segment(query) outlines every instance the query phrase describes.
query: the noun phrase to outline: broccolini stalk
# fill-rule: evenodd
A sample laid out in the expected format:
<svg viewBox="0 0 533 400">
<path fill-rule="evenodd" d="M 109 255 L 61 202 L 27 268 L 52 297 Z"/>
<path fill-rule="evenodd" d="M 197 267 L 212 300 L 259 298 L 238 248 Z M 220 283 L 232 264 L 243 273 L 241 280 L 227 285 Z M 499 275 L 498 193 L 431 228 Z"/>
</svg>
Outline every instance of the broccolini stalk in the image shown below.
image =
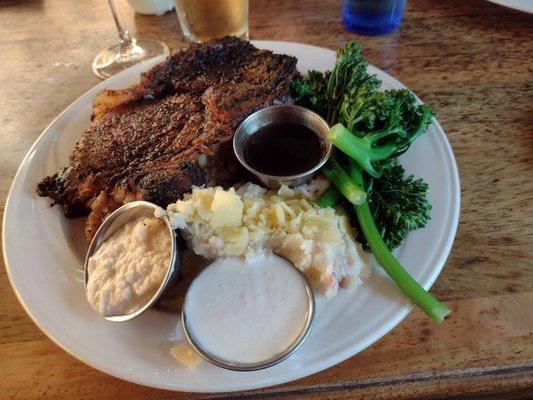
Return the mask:
<svg viewBox="0 0 533 400">
<path fill-rule="evenodd" d="M 375 224 L 388 248 L 392 250 L 400 245 L 410 232 L 425 226 L 430 218 L 431 206 L 426 198 L 428 186 L 422 179 L 415 179 L 412 175 L 404 177 L 404 168 L 400 165 L 395 165 L 385 169 L 380 179 L 365 179 L 365 188 L 369 205 Z M 315 203 L 321 207 L 333 207 L 341 201 L 342 195 L 335 186 L 331 185 Z"/>
<path fill-rule="evenodd" d="M 317 206 L 324 208 L 329 207 L 333 207 L 338 204 L 338 203 L 342 197 L 342 195 L 336 187 L 335 185 L 331 185 L 322 195 L 319 199 L 314 202 Z"/>
<path fill-rule="evenodd" d="M 377 142 L 385 137 L 396 133 L 396 131 L 383 131 L 362 137 L 358 137 L 350 132 L 341 124 L 336 124 L 330 130 L 327 137 L 336 147 L 358 163 L 367 173 L 373 177 L 379 177 L 382 173 L 375 168 L 373 162 L 385 160 L 390 157 L 396 152 L 397 146 L 394 144 L 388 144 L 380 146 L 375 145 Z"/>
<path fill-rule="evenodd" d="M 357 161 L 366 173 L 375 178 L 380 178 L 384 168 L 390 165 L 390 160 L 404 153 L 415 139 L 423 133 L 429 125 L 434 114 L 430 108 L 424 105 L 418 105 L 413 95 L 406 90 L 370 93 L 367 89 L 362 89 L 351 97 L 346 97 L 342 105 L 340 123 L 333 126 L 327 137 L 343 152 L 353 159 Z"/>
<path fill-rule="evenodd" d="M 334 152 L 322 170 L 323 173 L 329 181 L 333 183 L 347 200 L 354 205 L 361 204 L 366 201 L 366 193 L 362 187 L 355 185 L 348 175 L 340 165 Z"/>
<path fill-rule="evenodd" d="M 450 314 L 451 310 L 432 296 L 417 283 L 392 254 L 383 240 L 376 226 L 367 201 L 354 207 L 361 229 L 372 252 L 377 261 L 403 292 L 408 297 L 430 317 L 437 322 L 442 322 L 446 316 Z M 350 166 L 349 175 L 356 186 L 360 187 L 364 187 L 363 175 L 361 170 L 354 161 L 350 160 Z"/>
</svg>

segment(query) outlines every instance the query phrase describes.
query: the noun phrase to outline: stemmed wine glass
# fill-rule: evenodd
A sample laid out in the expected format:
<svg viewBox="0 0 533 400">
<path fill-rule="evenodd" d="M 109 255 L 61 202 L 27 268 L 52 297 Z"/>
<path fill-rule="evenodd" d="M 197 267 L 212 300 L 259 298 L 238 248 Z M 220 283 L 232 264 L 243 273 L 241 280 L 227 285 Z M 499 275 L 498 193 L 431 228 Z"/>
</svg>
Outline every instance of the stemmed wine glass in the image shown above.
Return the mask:
<svg viewBox="0 0 533 400">
<path fill-rule="evenodd" d="M 117 5 L 115 0 L 108 0 L 119 35 L 119 43 L 107 49 L 100 52 L 93 61 L 92 66 L 94 73 L 99 77 L 103 79 L 107 78 L 131 66 L 154 57 L 162 55 L 169 56 L 169 50 L 167 45 L 162 42 L 156 40 L 144 39 L 139 40 L 130 37 L 129 33 L 125 26 L 119 13 Z"/>
</svg>

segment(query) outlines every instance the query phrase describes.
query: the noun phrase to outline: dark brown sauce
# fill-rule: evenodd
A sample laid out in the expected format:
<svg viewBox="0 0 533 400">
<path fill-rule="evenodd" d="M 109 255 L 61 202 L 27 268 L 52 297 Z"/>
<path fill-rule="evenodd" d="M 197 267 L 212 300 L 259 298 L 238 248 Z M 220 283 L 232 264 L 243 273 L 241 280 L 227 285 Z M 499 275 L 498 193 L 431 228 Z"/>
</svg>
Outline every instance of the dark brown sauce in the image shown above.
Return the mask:
<svg viewBox="0 0 533 400">
<path fill-rule="evenodd" d="M 244 143 L 243 153 L 245 162 L 256 170 L 262 173 L 275 176 L 286 176 L 299 174 L 309 170 L 319 163 L 323 156 L 324 149 L 322 141 L 318 134 L 306 126 L 294 123 L 275 123 L 261 128 Z"/>
</svg>

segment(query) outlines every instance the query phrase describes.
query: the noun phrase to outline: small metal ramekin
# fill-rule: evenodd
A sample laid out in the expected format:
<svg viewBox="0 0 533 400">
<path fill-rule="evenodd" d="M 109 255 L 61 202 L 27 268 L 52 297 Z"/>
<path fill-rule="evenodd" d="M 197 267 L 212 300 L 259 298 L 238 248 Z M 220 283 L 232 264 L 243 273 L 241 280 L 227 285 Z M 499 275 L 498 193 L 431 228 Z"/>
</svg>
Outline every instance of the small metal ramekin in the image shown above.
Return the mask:
<svg viewBox="0 0 533 400">
<path fill-rule="evenodd" d="M 88 277 L 89 279 L 88 264 L 89 258 L 95 253 L 102 243 L 118 229 L 131 220 L 141 217 L 148 217 L 155 218 L 154 213 L 159 207 L 152 203 L 144 201 L 135 201 L 123 205 L 108 216 L 99 228 L 91 242 L 86 257 L 84 266 L 85 284 L 85 291 L 87 291 Z M 106 316 L 99 313 L 97 314 L 109 321 L 116 322 L 123 322 L 131 320 L 139 316 L 153 305 L 164 293 L 167 288 L 177 280 L 180 263 L 180 255 L 177 244 L 176 235 L 167 217 L 163 215 L 160 219 L 164 222 L 167 227 L 171 240 L 171 257 L 166 275 L 161 285 L 158 290 L 150 300 L 141 308 L 129 314 L 121 315 Z"/>
<path fill-rule="evenodd" d="M 299 348 L 308 336 L 314 319 L 315 311 L 315 302 L 313 293 L 307 277 L 292 264 L 291 265 L 299 274 L 303 280 L 308 301 L 308 311 L 305 322 L 301 332 L 294 341 L 294 342 L 278 353 L 267 359 L 256 363 L 245 363 L 227 360 L 221 358 L 206 350 L 196 341 L 194 337 L 189 331 L 185 309 L 185 301 L 182 308 L 182 324 L 185 335 L 188 341 L 200 356 L 207 361 L 215 365 L 225 369 L 237 371 L 252 371 L 264 369 L 276 365 L 289 357 Z M 210 267 L 208 265 L 203 271 Z M 202 274 L 200 273 L 196 279 Z"/>
<path fill-rule="evenodd" d="M 240 125 L 235 132 L 233 140 L 234 153 L 239 161 L 245 168 L 259 179 L 267 188 L 276 189 L 282 185 L 295 186 L 303 184 L 309 181 L 315 173 L 325 164 L 331 153 L 332 149 L 332 144 L 326 137 L 329 127 L 326 121 L 317 114 L 310 110 L 299 106 L 284 104 L 261 109 L 248 116 Z M 315 132 L 322 139 L 323 151 L 323 155 L 321 159 L 314 167 L 300 174 L 285 176 L 278 176 L 266 174 L 256 170 L 245 161 L 244 154 L 244 145 L 251 136 L 258 132 L 259 129 L 274 123 L 284 123 L 282 122 L 300 124 L 309 128 Z"/>
</svg>

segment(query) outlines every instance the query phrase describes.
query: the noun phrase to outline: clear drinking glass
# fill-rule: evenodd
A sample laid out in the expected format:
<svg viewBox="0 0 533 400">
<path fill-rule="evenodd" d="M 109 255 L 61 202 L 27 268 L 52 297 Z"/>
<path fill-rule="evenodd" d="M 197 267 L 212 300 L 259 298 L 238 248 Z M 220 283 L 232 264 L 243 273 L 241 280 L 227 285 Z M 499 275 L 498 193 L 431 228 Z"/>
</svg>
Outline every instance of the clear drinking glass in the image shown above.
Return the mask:
<svg viewBox="0 0 533 400">
<path fill-rule="evenodd" d="M 342 10 L 343 22 L 344 26 L 351 31 L 363 35 L 383 35 L 398 29 L 401 24 L 405 7 L 406 0 L 343 0 Z"/>
<path fill-rule="evenodd" d="M 107 78 L 131 66 L 151 58 L 162 55 L 169 56 L 169 50 L 167 45 L 157 40 L 143 39 L 139 40 L 130 37 L 129 33 L 125 26 L 119 13 L 117 5 L 115 0 L 108 0 L 117 28 L 119 35 L 119 43 L 99 53 L 94 60 L 92 66 L 94 73 L 99 77 L 103 79 Z"/>
<path fill-rule="evenodd" d="M 248 20 L 249 0 L 174 0 L 182 31 L 185 37 L 191 41 L 196 42 L 203 42 L 213 38 L 228 36 L 234 36 L 248 40 Z"/>
</svg>

